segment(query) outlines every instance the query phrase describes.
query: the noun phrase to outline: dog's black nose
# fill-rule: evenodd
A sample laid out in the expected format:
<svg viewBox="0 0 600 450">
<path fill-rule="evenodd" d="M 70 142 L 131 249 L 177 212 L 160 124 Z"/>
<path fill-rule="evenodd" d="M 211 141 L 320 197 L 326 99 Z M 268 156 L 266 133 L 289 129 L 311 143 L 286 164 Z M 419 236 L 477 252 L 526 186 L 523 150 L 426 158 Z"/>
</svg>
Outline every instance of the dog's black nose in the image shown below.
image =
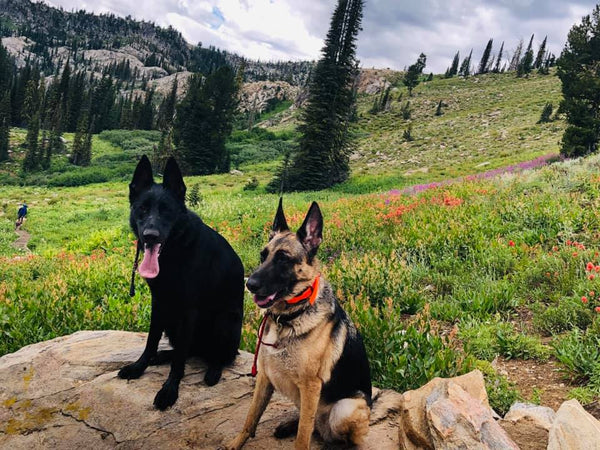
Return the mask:
<svg viewBox="0 0 600 450">
<path fill-rule="evenodd" d="M 144 242 L 148 244 L 153 244 L 157 242 L 159 240 L 160 234 L 158 230 L 151 228 L 147 229 L 145 229 L 142 234 Z"/>
<path fill-rule="evenodd" d="M 255 293 L 260 287 L 260 283 L 256 277 L 249 277 L 246 283 L 247 288 L 250 292 Z"/>
</svg>

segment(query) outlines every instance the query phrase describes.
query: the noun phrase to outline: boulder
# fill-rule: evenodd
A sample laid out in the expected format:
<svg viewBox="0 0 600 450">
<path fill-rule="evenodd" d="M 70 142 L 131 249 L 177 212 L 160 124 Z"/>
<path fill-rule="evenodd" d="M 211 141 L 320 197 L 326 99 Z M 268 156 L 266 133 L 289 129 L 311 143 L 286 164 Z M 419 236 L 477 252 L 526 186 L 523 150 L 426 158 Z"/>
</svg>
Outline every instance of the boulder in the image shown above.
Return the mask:
<svg viewBox="0 0 600 450">
<path fill-rule="evenodd" d="M 552 408 L 518 402 L 513 405 L 500 423 L 502 427 L 519 447 L 523 450 L 546 450 L 548 443 L 549 431 L 555 419 L 556 414 Z"/>
<path fill-rule="evenodd" d="M 556 417 L 549 433 L 549 437 L 548 450 L 600 450 L 600 422 L 587 412 L 584 409 L 577 400 L 573 399 L 563 403 L 557 412 Z"/>
<path fill-rule="evenodd" d="M 158 411 L 152 406 L 153 399 L 169 372 L 169 366 L 151 366 L 140 379 L 128 381 L 117 378 L 117 369 L 139 358 L 145 344 L 146 334 L 115 331 L 83 331 L 71 335 L 31 345 L 0 359 L 0 449 L 72 449 L 91 448 L 95 450 L 119 448 L 201 449 L 208 448 L 214 449 L 238 433 L 243 423 L 251 401 L 254 379 L 249 375 L 253 355 L 242 351 L 231 367 L 224 371 L 221 381 L 214 387 L 205 386 L 203 380 L 205 366 L 195 358 L 188 361 L 177 404 L 165 411 Z M 398 448 L 397 417 L 400 395 L 392 391 L 376 391 L 370 431 L 364 448 L 382 450 Z M 276 393 L 267 409 L 257 429 L 256 437 L 249 440 L 244 449 L 280 449 L 292 447 L 293 438 L 278 440 L 272 437 L 276 425 L 294 415 L 297 408 Z M 322 444 L 315 438 L 313 448 L 321 448 Z M 160 347 L 165 348 L 169 345 L 163 340 Z"/>
<path fill-rule="evenodd" d="M 476 370 L 465 375 L 449 379 L 435 378 L 419 389 L 404 393 L 400 406 L 399 435 L 400 448 L 407 449 L 458 448 L 518 448 L 495 421 L 493 412 L 489 405 L 481 371 Z"/>
</svg>

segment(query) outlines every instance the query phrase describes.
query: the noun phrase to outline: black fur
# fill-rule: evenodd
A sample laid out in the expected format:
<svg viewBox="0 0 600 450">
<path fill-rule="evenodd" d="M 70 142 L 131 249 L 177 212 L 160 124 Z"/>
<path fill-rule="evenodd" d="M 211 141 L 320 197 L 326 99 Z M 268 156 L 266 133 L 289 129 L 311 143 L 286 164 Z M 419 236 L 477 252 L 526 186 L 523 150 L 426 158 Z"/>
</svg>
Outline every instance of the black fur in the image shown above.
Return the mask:
<svg viewBox="0 0 600 450">
<path fill-rule="evenodd" d="M 139 378 L 150 363 L 158 364 L 171 361 L 170 374 L 155 398 L 154 405 L 162 410 L 174 404 L 178 396 L 179 383 L 184 374 L 185 362 L 188 356 L 199 356 L 207 363 L 208 368 L 204 378 L 207 385 L 214 385 L 220 380 L 222 368 L 235 360 L 240 340 L 243 314 L 243 267 L 239 257 L 223 237 L 202 222 L 200 218 L 185 207 L 185 185 L 177 164 L 172 157 L 167 163 L 162 186 L 153 182 L 151 165 L 147 157 L 143 156 L 136 169 L 130 187 L 130 224 L 143 251 L 145 245 L 162 244 L 159 259 L 160 271 L 156 277 L 147 280 L 152 296 L 151 323 L 145 350 L 136 362 L 122 368 L 118 376 L 127 379 Z M 171 353 L 157 354 L 157 345 L 164 331 L 175 349 Z"/>
</svg>

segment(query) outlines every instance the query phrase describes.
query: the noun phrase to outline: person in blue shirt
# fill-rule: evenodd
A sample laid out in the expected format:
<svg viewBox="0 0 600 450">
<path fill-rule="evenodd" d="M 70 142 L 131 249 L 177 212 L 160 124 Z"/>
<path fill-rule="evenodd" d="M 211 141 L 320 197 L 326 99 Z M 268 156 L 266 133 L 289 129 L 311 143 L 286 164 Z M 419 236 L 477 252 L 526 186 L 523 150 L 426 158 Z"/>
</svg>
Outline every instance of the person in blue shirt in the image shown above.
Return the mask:
<svg viewBox="0 0 600 450">
<path fill-rule="evenodd" d="M 23 201 L 22 206 L 19 208 L 17 216 L 16 227 L 17 228 L 21 226 L 27 214 L 28 208 L 28 206 L 25 201 Z"/>
</svg>

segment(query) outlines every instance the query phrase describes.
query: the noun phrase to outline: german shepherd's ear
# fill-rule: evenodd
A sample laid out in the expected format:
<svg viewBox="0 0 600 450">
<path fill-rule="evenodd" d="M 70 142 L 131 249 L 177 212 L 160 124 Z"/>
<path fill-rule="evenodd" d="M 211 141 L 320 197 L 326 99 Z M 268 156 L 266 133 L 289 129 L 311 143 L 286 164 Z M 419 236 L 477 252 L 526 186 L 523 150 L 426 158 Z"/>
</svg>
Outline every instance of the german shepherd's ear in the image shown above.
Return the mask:
<svg viewBox="0 0 600 450">
<path fill-rule="evenodd" d="M 130 203 L 133 203 L 138 196 L 144 191 L 150 188 L 154 182 L 153 177 L 151 164 L 146 155 L 143 155 L 138 164 L 134 172 L 133 178 L 129 186 L 129 197 Z"/>
<path fill-rule="evenodd" d="M 163 181 L 163 187 L 167 189 L 173 193 L 177 199 L 184 203 L 185 201 L 185 197 L 186 189 L 180 169 L 176 161 L 172 156 L 167 161 L 164 172 Z"/>
<path fill-rule="evenodd" d="M 272 238 L 276 233 L 281 232 L 288 231 L 289 229 L 284 213 L 282 203 L 282 197 L 280 197 L 279 202 L 278 208 L 274 220 L 272 230 L 270 238 Z"/>
<path fill-rule="evenodd" d="M 297 233 L 298 238 L 308 251 L 310 258 L 314 257 L 318 248 L 322 241 L 323 219 L 318 203 L 314 202 L 311 205 L 303 223 Z"/>
</svg>

